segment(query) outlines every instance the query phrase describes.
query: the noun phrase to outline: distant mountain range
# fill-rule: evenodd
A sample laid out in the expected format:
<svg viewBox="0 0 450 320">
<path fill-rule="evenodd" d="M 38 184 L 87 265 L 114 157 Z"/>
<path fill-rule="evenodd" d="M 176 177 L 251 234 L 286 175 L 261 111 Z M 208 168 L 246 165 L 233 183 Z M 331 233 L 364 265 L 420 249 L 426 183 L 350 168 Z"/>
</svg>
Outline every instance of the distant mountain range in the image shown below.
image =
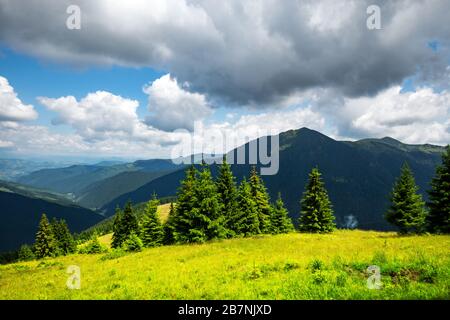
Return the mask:
<svg viewBox="0 0 450 320">
<path fill-rule="evenodd" d="M 65 219 L 69 227 L 72 232 L 79 232 L 104 219 L 104 217 L 88 209 L 80 207 L 68 199 L 61 195 L 43 191 L 9 182 L 0 181 L 0 219 L 2 222 L 0 225 L 0 252 L 17 249 L 21 245 L 26 243 L 33 244 L 40 217 L 44 212 L 50 219 L 54 217 L 60 219 Z"/>
<path fill-rule="evenodd" d="M 443 147 L 431 145 L 408 145 L 391 138 L 361 140 L 352 142 L 348 141 L 337 141 L 313 130 L 304 128 L 297 130 L 290 130 L 279 135 L 280 147 L 280 162 L 278 175 L 262 176 L 273 200 L 280 191 L 291 216 L 296 221 L 299 215 L 300 206 L 299 202 L 311 168 L 318 166 L 322 174 L 332 202 L 339 227 L 349 227 L 348 220 L 362 229 L 387 230 L 391 228 L 384 219 L 383 215 L 388 205 L 388 197 L 395 179 L 399 174 L 401 166 L 406 160 L 412 169 L 421 193 L 427 198 L 426 190 L 444 151 Z M 0 228 L 0 251 L 15 248 L 25 242 L 32 243 L 40 215 L 45 212 L 48 216 L 66 219 L 72 231 L 81 231 L 114 214 L 115 206 L 123 206 L 129 199 L 136 204 L 148 201 L 154 192 L 160 197 L 174 196 L 181 181 L 184 177 L 185 165 L 175 164 L 169 159 L 136 160 L 134 163 L 104 162 L 92 165 L 74 165 L 63 168 L 45 168 L 15 178 L 18 183 L 0 182 L 0 214 L 2 221 Z M 232 165 L 233 174 L 240 180 L 249 174 L 250 165 Z M 217 165 L 211 165 L 213 175 L 217 175 Z M 197 155 L 197 160 L 202 158 Z"/>
<path fill-rule="evenodd" d="M 273 200 L 280 191 L 294 222 L 298 219 L 300 207 L 299 202 L 311 168 L 318 166 L 322 174 L 331 199 L 333 203 L 338 225 L 346 228 L 346 221 L 356 222 L 359 228 L 384 230 L 391 229 L 384 219 L 383 215 L 388 205 L 388 197 L 395 179 L 399 175 L 401 166 L 406 160 L 413 170 L 421 192 L 426 199 L 426 191 L 429 187 L 429 182 L 435 171 L 436 165 L 440 163 L 443 147 L 428 145 L 408 145 L 391 138 L 375 139 L 366 139 L 354 142 L 334 140 L 320 133 L 306 128 L 280 133 L 280 168 L 278 174 L 263 177 Z M 133 191 L 120 196 L 103 207 L 107 215 L 113 214 L 116 206 L 123 206 L 128 199 L 136 203 L 147 201 L 152 193 L 156 193 L 161 197 L 174 195 L 179 185 L 179 181 L 184 178 L 184 170 L 178 170 L 153 180 Z M 238 179 L 249 175 L 250 165 L 233 165 L 232 170 Z M 217 174 L 217 167 L 212 165 L 213 174 Z"/>
</svg>

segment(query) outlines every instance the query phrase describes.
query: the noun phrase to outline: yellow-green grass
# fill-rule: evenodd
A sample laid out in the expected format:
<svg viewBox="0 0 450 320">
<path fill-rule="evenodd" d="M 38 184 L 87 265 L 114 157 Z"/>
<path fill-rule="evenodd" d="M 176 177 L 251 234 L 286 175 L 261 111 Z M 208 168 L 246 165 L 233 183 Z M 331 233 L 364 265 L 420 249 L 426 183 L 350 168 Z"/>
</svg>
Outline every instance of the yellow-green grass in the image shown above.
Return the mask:
<svg viewBox="0 0 450 320">
<path fill-rule="evenodd" d="M 157 213 L 158 213 L 160 218 L 162 222 L 166 222 L 169 214 L 170 208 L 170 203 L 166 203 L 168 204 L 163 204 L 158 206 Z"/>
<path fill-rule="evenodd" d="M 450 299 L 450 236 L 418 236 L 400 237 L 393 233 L 358 231 L 337 231 L 326 235 L 292 233 L 283 235 L 226 240 L 197 245 L 179 245 L 145 249 L 140 253 L 118 254 L 76 255 L 0 266 L 0 299 L 414 299 Z M 66 287 L 68 265 L 78 265 L 81 270 L 81 290 L 71 290 Z M 371 265 L 378 265 L 381 270 L 382 289 L 368 289 L 366 268 Z"/>
</svg>

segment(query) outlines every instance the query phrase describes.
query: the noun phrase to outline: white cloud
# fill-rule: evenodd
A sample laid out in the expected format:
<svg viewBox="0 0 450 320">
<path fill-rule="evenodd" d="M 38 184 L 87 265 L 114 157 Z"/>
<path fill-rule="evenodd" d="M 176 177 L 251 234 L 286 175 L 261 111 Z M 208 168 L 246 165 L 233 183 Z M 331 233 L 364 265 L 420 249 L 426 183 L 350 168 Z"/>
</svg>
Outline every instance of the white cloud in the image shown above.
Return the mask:
<svg viewBox="0 0 450 320">
<path fill-rule="evenodd" d="M 18 97 L 14 89 L 9 83 L 7 79 L 1 76 L 0 77 L 0 121 L 25 121 L 37 119 L 38 115 L 33 106 L 24 104 L 22 102 Z"/>
<path fill-rule="evenodd" d="M 401 87 L 394 86 L 373 97 L 366 97 L 350 99 L 345 99 L 344 106 L 340 110 L 340 117 L 343 122 L 343 129 L 348 135 L 370 137 L 382 137 L 389 136 L 407 143 L 425 143 L 448 144 L 450 140 L 450 93 L 446 90 L 438 93 L 429 88 L 420 88 L 413 92 L 401 93 Z"/>
<path fill-rule="evenodd" d="M 213 113 L 207 102 L 205 96 L 197 93 L 192 93 L 185 90 L 180 86 L 175 78 L 171 78 L 170 74 L 167 74 L 154 81 L 149 85 L 144 88 L 144 92 L 149 95 L 149 104 L 148 109 L 151 113 L 147 120 L 148 123 L 155 127 L 166 131 L 170 131 L 181 128 L 192 130 L 195 121 L 201 120 Z"/>
</svg>

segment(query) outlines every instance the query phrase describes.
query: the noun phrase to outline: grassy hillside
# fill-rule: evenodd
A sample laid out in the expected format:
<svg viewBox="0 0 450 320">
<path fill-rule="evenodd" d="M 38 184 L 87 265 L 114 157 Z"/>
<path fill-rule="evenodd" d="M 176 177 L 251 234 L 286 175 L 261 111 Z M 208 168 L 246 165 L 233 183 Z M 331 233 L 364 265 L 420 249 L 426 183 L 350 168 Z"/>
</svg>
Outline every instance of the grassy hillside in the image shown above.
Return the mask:
<svg viewBox="0 0 450 320">
<path fill-rule="evenodd" d="M 283 235 L 228 240 L 200 245 L 180 245 L 146 249 L 139 253 L 115 256 L 111 253 L 92 255 L 78 255 L 0 266 L 0 299 L 411 299 L 450 299 L 450 236 L 422 236 L 400 237 L 392 233 L 360 231 L 338 231 L 328 235 L 304 234 L 294 233 Z M 366 268 L 374 264 L 381 268 L 383 288 L 379 290 L 369 290 L 366 285 L 367 277 Z M 69 265 L 78 265 L 81 269 L 81 290 L 66 289 L 66 270 Z M 101 241 L 108 244 L 107 237 Z"/>
</svg>

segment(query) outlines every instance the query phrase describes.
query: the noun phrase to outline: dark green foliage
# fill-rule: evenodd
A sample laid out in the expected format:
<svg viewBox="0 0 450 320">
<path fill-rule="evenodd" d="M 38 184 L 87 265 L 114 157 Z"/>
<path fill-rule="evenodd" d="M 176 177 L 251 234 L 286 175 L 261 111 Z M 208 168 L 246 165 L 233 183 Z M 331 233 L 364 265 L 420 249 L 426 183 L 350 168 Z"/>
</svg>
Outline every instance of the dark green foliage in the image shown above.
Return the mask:
<svg viewBox="0 0 450 320">
<path fill-rule="evenodd" d="M 18 253 L 18 260 L 21 261 L 27 261 L 34 260 L 36 257 L 31 246 L 27 245 L 22 245 L 19 250 Z"/>
<path fill-rule="evenodd" d="M 125 251 L 130 252 L 137 252 L 141 251 L 143 247 L 143 243 L 141 239 L 137 236 L 137 234 L 133 231 L 127 238 L 124 242 L 122 246 Z"/>
<path fill-rule="evenodd" d="M 113 227 L 112 248 L 116 248 L 120 247 L 129 236 L 133 233 L 138 233 L 139 229 L 138 222 L 136 217 L 133 211 L 132 203 L 128 201 L 122 213 L 118 208 L 116 211 L 116 216 L 114 222 Z"/>
<path fill-rule="evenodd" d="M 431 190 L 428 192 L 430 201 L 428 202 L 429 212 L 426 218 L 427 228 L 430 232 L 437 233 L 450 233 L 450 145 L 447 145 L 446 150 L 442 156 L 442 164 L 436 168 L 436 173 L 431 182 Z"/>
<path fill-rule="evenodd" d="M 332 206 L 323 182 L 321 178 L 321 174 L 317 168 L 313 168 L 309 175 L 309 179 L 301 200 L 301 209 L 299 221 L 299 227 L 300 231 L 311 232 L 317 232 L 324 233 L 333 231 L 335 228 Z"/>
<path fill-rule="evenodd" d="M 294 226 L 287 210 L 285 207 L 280 193 L 279 193 L 277 199 L 275 203 L 272 207 L 271 224 L 271 232 L 274 234 L 287 233 L 294 230 Z"/>
<path fill-rule="evenodd" d="M 111 247 L 114 248 L 120 248 L 125 239 L 124 237 L 123 226 L 121 222 L 123 213 L 117 206 L 116 211 L 116 213 L 114 219 L 112 230 L 113 231 Z"/>
<path fill-rule="evenodd" d="M 257 208 L 259 224 L 259 228 L 262 233 L 270 233 L 271 228 L 270 223 L 271 212 L 270 199 L 267 191 L 262 180 L 258 174 L 254 165 L 251 170 L 249 182 L 251 190 L 251 194 L 253 199 L 256 204 Z"/>
<path fill-rule="evenodd" d="M 92 240 L 86 245 L 84 247 L 80 248 L 79 253 L 84 254 L 95 254 L 102 253 L 107 251 L 107 248 L 100 243 L 97 236 L 94 236 Z"/>
<path fill-rule="evenodd" d="M 155 195 L 153 199 L 148 202 L 146 207 L 146 211 L 141 223 L 141 237 L 144 247 L 153 247 L 162 245 L 163 240 L 164 236 L 164 232 L 163 227 L 157 213 L 159 202 Z"/>
<path fill-rule="evenodd" d="M 192 227 L 191 214 L 197 202 L 194 188 L 195 188 L 198 173 L 195 167 L 191 165 L 186 171 L 186 175 L 185 179 L 181 181 L 181 185 L 178 190 L 177 197 L 176 213 L 173 220 L 173 235 L 175 242 L 189 242 L 188 236 L 189 232 Z"/>
<path fill-rule="evenodd" d="M 398 227 L 399 233 L 403 234 L 410 233 L 419 233 L 424 230 L 425 214 L 424 203 L 421 195 L 417 193 L 418 189 L 414 179 L 413 174 L 407 163 L 402 166 L 400 177 L 396 181 L 393 187 L 390 198 L 391 204 L 385 216 L 388 222 Z"/>
<path fill-rule="evenodd" d="M 250 184 L 244 178 L 239 186 L 237 202 L 238 208 L 230 218 L 229 224 L 234 234 L 238 235 L 249 236 L 261 233 L 260 232 L 259 225 L 258 213 L 258 209 L 256 204 L 252 196 Z"/>
<path fill-rule="evenodd" d="M 231 170 L 230 165 L 226 161 L 226 156 L 224 156 L 222 163 L 220 167 L 218 176 L 216 180 L 217 190 L 222 205 L 221 209 L 224 220 L 225 227 L 228 231 L 233 229 L 234 222 L 232 217 L 238 209 L 237 200 L 237 191 L 235 179 Z M 230 237 L 233 234 L 228 232 Z"/>
<path fill-rule="evenodd" d="M 35 253 L 37 258 L 41 258 L 55 256 L 58 250 L 58 246 L 53 234 L 52 229 L 46 215 L 44 213 L 41 218 L 36 236 L 35 246 Z"/>
<path fill-rule="evenodd" d="M 175 242 L 174 236 L 175 228 L 175 218 L 176 210 L 174 206 L 173 202 L 171 202 L 168 217 L 166 223 L 163 225 L 164 235 L 163 243 L 167 245 L 172 244 Z"/>
<path fill-rule="evenodd" d="M 65 221 L 62 219 L 58 221 L 55 217 L 52 220 L 51 226 L 53 234 L 57 243 L 58 249 L 58 253 L 64 255 L 76 252 L 76 244 Z"/>
</svg>

